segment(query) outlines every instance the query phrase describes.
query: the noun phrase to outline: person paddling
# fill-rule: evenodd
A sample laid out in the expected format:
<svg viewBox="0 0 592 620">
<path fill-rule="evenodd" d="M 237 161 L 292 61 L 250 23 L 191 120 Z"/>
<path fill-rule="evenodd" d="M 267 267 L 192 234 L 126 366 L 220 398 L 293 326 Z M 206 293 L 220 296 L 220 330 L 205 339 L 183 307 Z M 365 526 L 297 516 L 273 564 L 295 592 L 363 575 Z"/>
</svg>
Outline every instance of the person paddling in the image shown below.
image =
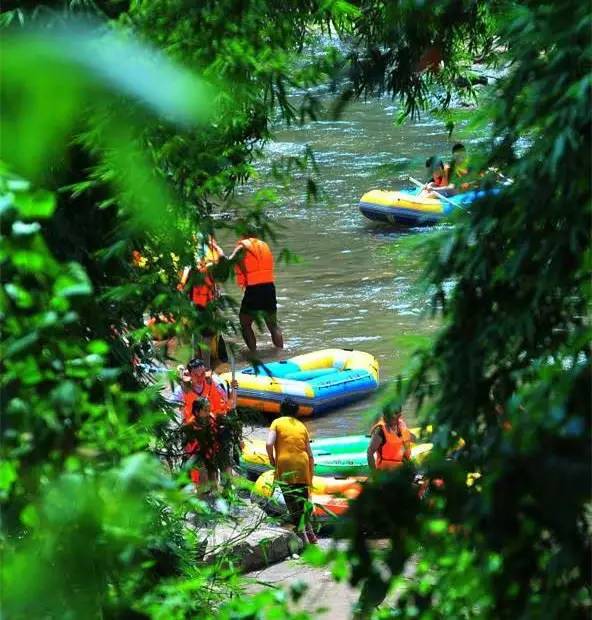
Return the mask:
<svg viewBox="0 0 592 620">
<path fill-rule="evenodd" d="M 235 269 L 237 284 L 245 290 L 239 313 L 239 317 L 243 338 L 250 352 L 255 352 L 257 345 L 256 338 L 252 325 L 258 315 L 262 317 L 271 335 L 273 343 L 277 348 L 284 348 L 283 335 L 277 321 L 277 300 L 274 279 L 274 259 L 269 245 L 251 233 L 240 238 L 229 260 L 236 260 Z"/>
<path fill-rule="evenodd" d="M 427 198 L 438 198 L 438 195 L 431 190 L 437 190 L 438 193 L 446 195 L 449 190 L 448 173 L 448 166 L 445 166 L 443 160 L 435 156 L 432 156 L 426 160 L 425 165 L 429 172 L 428 180 L 421 194 Z"/>
<path fill-rule="evenodd" d="M 400 410 L 391 415 L 385 415 L 371 428 L 371 439 L 367 451 L 367 460 L 370 470 L 389 470 L 399 467 L 411 458 L 411 448 L 413 437 L 407 427 Z"/>
</svg>

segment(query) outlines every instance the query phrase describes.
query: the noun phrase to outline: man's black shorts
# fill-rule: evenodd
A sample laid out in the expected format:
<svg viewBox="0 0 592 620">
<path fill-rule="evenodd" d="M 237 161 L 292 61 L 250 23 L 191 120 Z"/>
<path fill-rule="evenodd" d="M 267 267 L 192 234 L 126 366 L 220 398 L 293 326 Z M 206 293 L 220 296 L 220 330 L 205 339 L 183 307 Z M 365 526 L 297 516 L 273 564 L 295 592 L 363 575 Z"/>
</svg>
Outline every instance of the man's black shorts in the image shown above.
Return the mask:
<svg viewBox="0 0 592 620">
<path fill-rule="evenodd" d="M 241 314 L 253 315 L 259 312 L 263 312 L 274 315 L 277 311 L 277 304 L 276 291 L 274 283 L 265 283 L 256 285 L 248 286 L 246 288 L 240 309 Z"/>
</svg>

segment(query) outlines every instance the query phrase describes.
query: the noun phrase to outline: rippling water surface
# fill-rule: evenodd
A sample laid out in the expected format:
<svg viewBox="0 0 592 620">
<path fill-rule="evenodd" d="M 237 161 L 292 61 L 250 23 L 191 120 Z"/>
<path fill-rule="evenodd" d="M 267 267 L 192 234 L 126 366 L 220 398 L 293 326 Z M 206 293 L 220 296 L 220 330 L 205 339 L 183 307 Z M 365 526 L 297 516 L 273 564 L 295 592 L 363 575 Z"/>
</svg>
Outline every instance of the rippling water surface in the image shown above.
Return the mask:
<svg viewBox="0 0 592 620">
<path fill-rule="evenodd" d="M 390 100 L 380 99 L 352 104 L 340 120 L 311 122 L 302 127 L 283 129 L 277 132 L 276 141 L 267 147 L 267 157 L 260 165 L 259 186 L 271 183 L 269 173 L 273 162 L 284 156 L 302 154 L 307 145 L 312 148 L 319 168 L 320 184 L 328 199 L 312 206 L 306 206 L 304 182 L 295 181 L 293 186 L 281 189 L 282 205 L 270 215 L 284 226 L 278 245 L 290 249 L 302 258 L 301 264 L 278 267 L 277 279 L 279 316 L 286 340 L 285 357 L 328 347 L 357 348 L 371 353 L 379 359 L 383 384 L 403 369 L 415 341 L 427 339 L 438 324 L 426 314 L 428 298 L 415 283 L 424 265 L 414 252 L 401 251 L 411 235 L 429 235 L 427 230 L 397 230 L 369 222 L 360 213 L 357 205 L 362 193 L 373 188 L 400 188 L 407 185 L 405 175 L 424 177 L 423 161 L 433 153 L 448 154 L 451 147 L 442 122 L 427 118 L 399 126 L 394 123 L 398 113 Z M 367 430 L 364 413 L 371 409 L 376 398 L 332 412 L 307 422 L 313 435 L 318 437 L 355 433 Z M 272 359 L 268 335 L 260 335 L 262 358 Z"/>
</svg>

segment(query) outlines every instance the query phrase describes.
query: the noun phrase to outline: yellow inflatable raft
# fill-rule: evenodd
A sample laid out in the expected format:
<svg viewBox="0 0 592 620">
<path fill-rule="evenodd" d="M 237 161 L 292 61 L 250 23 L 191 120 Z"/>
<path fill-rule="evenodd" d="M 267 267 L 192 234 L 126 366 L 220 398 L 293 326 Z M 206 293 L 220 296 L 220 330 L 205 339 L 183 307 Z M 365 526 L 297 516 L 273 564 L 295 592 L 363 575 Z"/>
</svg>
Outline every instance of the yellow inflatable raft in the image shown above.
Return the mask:
<svg viewBox="0 0 592 620">
<path fill-rule="evenodd" d="M 474 201 L 497 192 L 499 190 L 473 190 L 452 196 L 445 200 L 429 197 L 420 189 L 416 188 L 408 191 L 403 190 L 399 191 L 372 190 L 364 194 L 360 200 L 359 207 L 362 214 L 369 219 L 392 224 L 400 224 L 412 226 L 436 224 L 457 210 L 467 210 Z"/>
<path fill-rule="evenodd" d="M 378 388 L 379 380 L 379 367 L 376 358 L 366 352 L 344 349 L 326 349 L 302 355 L 283 361 L 266 364 L 255 368 L 249 367 L 237 373 L 236 378 L 238 382 L 238 405 L 276 414 L 283 399 L 289 397 L 299 405 L 299 415 L 306 416 L 350 403 L 363 398 Z M 232 378 L 228 372 L 221 377 L 228 381 Z"/>
<path fill-rule="evenodd" d="M 314 476 L 311 491 L 311 500 L 313 504 L 313 515 L 319 519 L 333 518 L 345 513 L 349 506 L 349 501 L 358 497 L 362 488 L 361 483 L 364 479 L 354 478 L 339 478 Z M 286 511 L 284 499 L 279 485 L 275 484 L 274 470 L 269 470 L 259 476 L 253 487 L 253 497 L 267 500 L 266 507 L 273 511 L 281 513 Z"/>
</svg>

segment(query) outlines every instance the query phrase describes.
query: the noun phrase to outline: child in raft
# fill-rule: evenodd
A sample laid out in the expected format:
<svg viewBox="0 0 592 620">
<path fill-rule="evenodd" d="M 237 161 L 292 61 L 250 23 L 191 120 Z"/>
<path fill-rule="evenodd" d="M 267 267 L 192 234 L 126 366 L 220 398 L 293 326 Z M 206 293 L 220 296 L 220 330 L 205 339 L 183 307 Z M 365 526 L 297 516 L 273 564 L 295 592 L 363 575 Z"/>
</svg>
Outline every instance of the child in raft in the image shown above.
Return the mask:
<svg viewBox="0 0 592 620">
<path fill-rule="evenodd" d="M 453 192 L 453 187 L 450 186 L 448 178 L 449 174 L 449 167 L 444 164 L 443 160 L 435 156 L 426 159 L 425 165 L 429 172 L 428 181 L 419 195 L 423 198 L 438 198 L 438 194 L 447 195 Z M 437 190 L 437 193 L 432 190 Z"/>
<path fill-rule="evenodd" d="M 444 164 L 443 160 L 437 157 L 433 156 L 426 160 L 426 167 L 429 171 L 429 176 L 428 181 L 422 191 L 421 196 L 427 198 L 439 198 L 438 194 L 446 196 L 450 196 L 467 191 L 476 183 L 467 181 L 471 173 L 471 171 L 467 163 L 466 149 L 462 143 L 456 143 L 452 148 L 452 158 L 448 164 Z"/>
</svg>

